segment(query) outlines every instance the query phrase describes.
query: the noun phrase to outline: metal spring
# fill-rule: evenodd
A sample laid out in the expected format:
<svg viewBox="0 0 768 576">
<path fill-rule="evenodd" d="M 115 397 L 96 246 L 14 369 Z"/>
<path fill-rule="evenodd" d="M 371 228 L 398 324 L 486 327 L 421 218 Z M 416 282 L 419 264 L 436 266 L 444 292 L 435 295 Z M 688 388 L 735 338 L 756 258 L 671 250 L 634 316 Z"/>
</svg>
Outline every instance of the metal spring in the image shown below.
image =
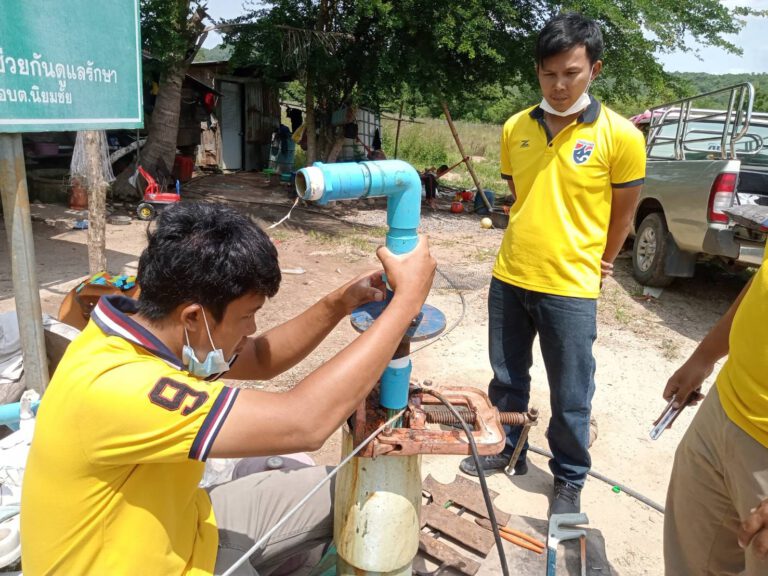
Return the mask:
<svg viewBox="0 0 768 576">
<path fill-rule="evenodd" d="M 436 408 L 425 411 L 427 423 L 450 425 L 455 424 L 459 424 L 459 422 L 451 412 L 443 408 Z M 520 426 L 525 424 L 527 420 L 527 413 L 509 412 L 499 412 L 502 425 Z M 457 411 L 465 422 L 472 424 L 476 423 L 476 418 L 475 414 L 464 407 L 456 407 Z"/>
</svg>

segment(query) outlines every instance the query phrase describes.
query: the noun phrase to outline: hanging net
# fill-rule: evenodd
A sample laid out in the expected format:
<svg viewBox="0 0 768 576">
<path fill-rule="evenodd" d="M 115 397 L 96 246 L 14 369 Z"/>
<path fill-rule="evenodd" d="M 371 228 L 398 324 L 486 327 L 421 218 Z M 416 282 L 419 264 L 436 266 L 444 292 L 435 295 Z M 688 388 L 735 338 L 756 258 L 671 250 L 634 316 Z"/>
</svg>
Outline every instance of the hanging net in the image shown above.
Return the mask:
<svg viewBox="0 0 768 576">
<path fill-rule="evenodd" d="M 89 185 L 97 184 L 91 181 L 92 177 L 86 152 L 86 133 L 80 130 L 77 134 L 70 170 L 70 179 L 76 179 Z M 95 178 L 97 182 L 111 183 L 115 180 L 109 155 L 109 149 L 105 131 L 94 131 L 100 156 L 97 158 Z"/>
</svg>

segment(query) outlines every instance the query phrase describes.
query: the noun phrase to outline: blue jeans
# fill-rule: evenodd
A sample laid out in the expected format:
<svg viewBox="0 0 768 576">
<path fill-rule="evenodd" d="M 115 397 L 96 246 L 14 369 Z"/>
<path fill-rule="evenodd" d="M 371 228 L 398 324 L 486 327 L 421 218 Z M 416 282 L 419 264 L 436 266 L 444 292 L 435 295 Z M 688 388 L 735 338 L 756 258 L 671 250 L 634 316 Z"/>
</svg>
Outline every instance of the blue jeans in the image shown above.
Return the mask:
<svg viewBox="0 0 768 576">
<path fill-rule="evenodd" d="M 582 487 L 592 462 L 588 451 L 591 402 L 595 388 L 594 379 L 595 365 L 592 348 L 596 335 L 596 299 L 557 296 L 520 288 L 492 278 L 488 299 L 489 321 L 489 355 L 494 376 L 489 385 L 489 398 L 500 411 L 524 412 L 528 409 L 530 390 L 533 341 L 537 332 L 550 388 L 551 417 L 548 430 L 549 447 L 554 457 L 549 464 L 554 477 Z M 521 432 L 521 427 L 505 427 L 508 441 L 502 453 L 511 455 Z M 520 457 L 526 457 L 527 442 Z"/>
</svg>

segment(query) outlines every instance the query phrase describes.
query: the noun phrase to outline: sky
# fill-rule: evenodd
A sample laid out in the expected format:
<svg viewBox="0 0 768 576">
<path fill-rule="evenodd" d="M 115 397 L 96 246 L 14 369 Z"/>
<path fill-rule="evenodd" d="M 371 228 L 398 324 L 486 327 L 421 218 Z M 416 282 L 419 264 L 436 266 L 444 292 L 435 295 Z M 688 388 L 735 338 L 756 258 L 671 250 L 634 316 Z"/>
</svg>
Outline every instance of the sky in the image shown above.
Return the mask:
<svg viewBox="0 0 768 576">
<path fill-rule="evenodd" d="M 768 18 L 753 18 L 747 19 L 746 27 L 735 37 L 726 38 L 743 49 L 743 56 L 737 56 L 718 48 L 705 48 L 700 50 L 699 58 L 690 53 L 677 53 L 660 55 L 659 59 L 668 71 L 691 72 L 706 72 L 716 74 L 753 72 L 768 73 L 768 43 L 765 39 L 768 35 Z M 244 0 L 208 0 L 208 13 L 215 19 L 236 17 L 243 12 L 242 7 Z M 758 9 L 768 9 L 768 0 L 723 0 L 726 5 L 745 5 Z M 221 40 L 217 33 L 211 32 L 204 46 L 208 48 L 216 46 Z"/>
</svg>

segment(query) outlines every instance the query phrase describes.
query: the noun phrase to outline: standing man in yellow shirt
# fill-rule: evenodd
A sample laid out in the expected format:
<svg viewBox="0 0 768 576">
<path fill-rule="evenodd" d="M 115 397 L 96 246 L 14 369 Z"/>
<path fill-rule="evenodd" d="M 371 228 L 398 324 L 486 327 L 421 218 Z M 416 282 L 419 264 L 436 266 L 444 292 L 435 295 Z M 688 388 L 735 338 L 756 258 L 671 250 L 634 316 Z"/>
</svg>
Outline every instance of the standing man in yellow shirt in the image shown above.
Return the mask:
<svg viewBox="0 0 768 576">
<path fill-rule="evenodd" d="M 665 400 L 674 400 L 676 405 L 696 404 L 701 397 L 698 391 L 718 360 L 728 355 L 714 386 L 707 395 L 677 449 L 665 508 L 664 551 L 667 576 L 710 574 L 737 574 L 747 576 L 765 576 L 768 572 L 768 329 L 768 267 L 764 262 L 727 312 L 705 337 L 690 357 L 670 378 L 663 393 Z"/>
<path fill-rule="evenodd" d="M 200 575 L 224 572 L 328 473 L 324 467 L 254 474 L 204 490 L 199 487 L 206 459 L 272 455 L 316 450 L 346 420 L 374 386 L 429 292 L 435 267 L 424 240 L 406 257 L 395 256 L 382 247 L 378 254 L 395 294 L 383 313 L 366 332 L 287 391 L 279 393 L 228 386 L 217 379 L 222 375 L 239 380 L 268 380 L 292 368 L 313 351 L 344 317 L 360 304 L 385 298 L 381 271 L 363 275 L 328 294 L 292 320 L 257 335 L 255 318 L 268 298 L 277 294 L 281 278 L 276 250 L 269 238 L 249 217 L 219 205 L 181 203 L 163 210 L 140 258 L 137 280 L 142 288 L 138 302 L 122 296 L 102 297 L 83 332 L 70 344 L 41 402 L 24 479 L 21 512 L 22 558 L 25 575 Z M 293 554 L 330 540 L 332 532 L 332 487 L 328 482 L 247 561 L 237 574 L 269 573 Z"/>
<path fill-rule="evenodd" d="M 645 148 L 642 134 L 629 122 L 587 94 L 590 83 L 602 70 L 603 39 L 597 23 L 573 12 L 552 18 L 540 32 L 536 47 L 536 70 L 543 98 L 540 104 L 512 116 L 504 125 L 501 143 L 501 174 L 515 200 L 511 208 L 509 223 L 494 267 L 489 294 L 489 356 L 494 375 L 489 386 L 489 397 L 500 410 L 519 411 L 528 410 L 533 340 L 538 335 L 549 382 L 552 414 L 547 437 L 554 457 L 549 464 L 555 480 L 550 514 L 580 512 L 580 492 L 591 464 L 588 448 L 591 401 L 594 391 L 595 364 L 591 349 L 596 336 L 596 303 L 603 277 L 612 273 L 613 263 L 627 236 L 645 173 Z M 501 454 L 483 458 L 485 471 L 506 468 L 520 433 L 519 427 L 508 430 L 507 445 Z M 462 472 L 477 475 L 475 464 L 469 458 L 461 463 Z M 519 475 L 527 473 L 525 449 L 514 471 Z"/>
</svg>

